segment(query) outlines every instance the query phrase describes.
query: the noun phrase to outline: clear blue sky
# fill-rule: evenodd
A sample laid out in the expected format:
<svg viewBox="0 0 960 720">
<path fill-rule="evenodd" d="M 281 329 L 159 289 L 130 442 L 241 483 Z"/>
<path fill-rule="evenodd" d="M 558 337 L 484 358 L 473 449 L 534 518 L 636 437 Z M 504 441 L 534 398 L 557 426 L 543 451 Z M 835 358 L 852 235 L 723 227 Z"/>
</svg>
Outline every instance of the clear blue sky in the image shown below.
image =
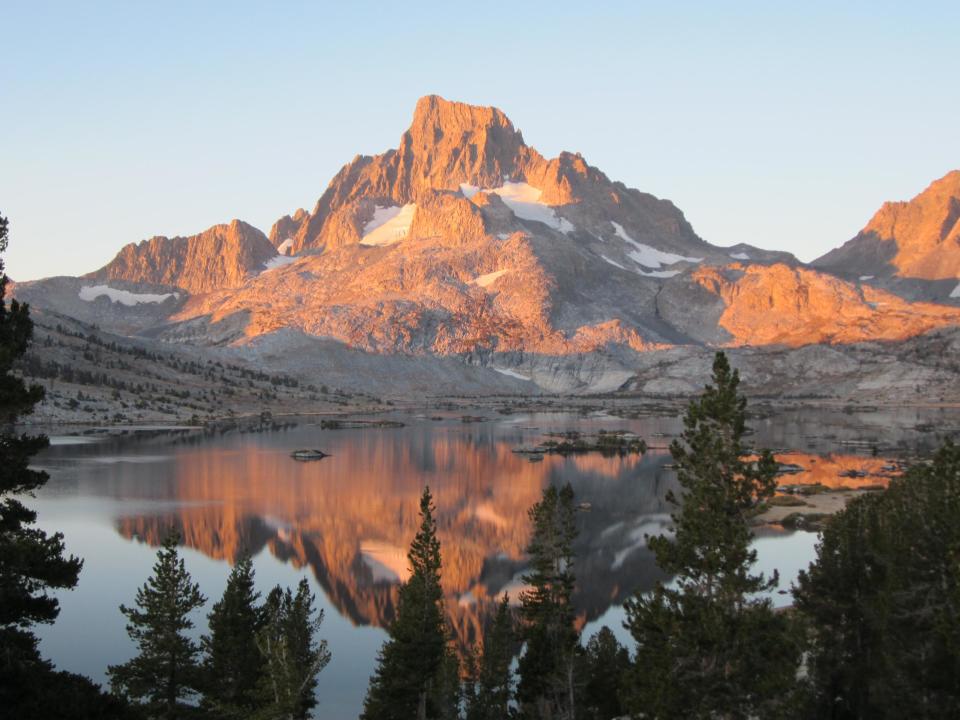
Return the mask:
<svg viewBox="0 0 960 720">
<path fill-rule="evenodd" d="M 951 2 L 645 3 L 425 2 L 383 3 L 49 2 L 3 0 L 0 10 L 0 211 L 12 221 L 7 270 L 14 279 L 87 272 L 104 264 L 124 244 L 157 234 L 189 234 L 238 216 L 267 231 L 275 218 L 300 206 L 311 208 L 337 169 L 352 157 L 395 147 L 419 96 L 429 93 L 502 108 L 540 152 L 579 151 L 611 177 L 677 203 L 702 237 L 721 246 L 742 242 L 789 250 L 808 260 L 853 236 L 885 199 L 906 199 L 960 163 L 959 2 Z"/>
</svg>

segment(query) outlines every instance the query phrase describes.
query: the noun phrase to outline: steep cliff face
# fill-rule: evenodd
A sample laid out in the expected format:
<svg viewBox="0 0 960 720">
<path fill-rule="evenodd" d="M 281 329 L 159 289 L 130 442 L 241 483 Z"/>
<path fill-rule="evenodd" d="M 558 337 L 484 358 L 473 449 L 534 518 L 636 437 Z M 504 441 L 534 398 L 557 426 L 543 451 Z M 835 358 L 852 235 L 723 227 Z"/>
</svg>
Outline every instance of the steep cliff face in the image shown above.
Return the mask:
<svg viewBox="0 0 960 720">
<path fill-rule="evenodd" d="M 873 275 L 880 278 L 892 276 L 932 281 L 960 279 L 960 170 L 955 170 L 936 181 L 910 201 L 885 203 L 856 237 L 813 262 L 814 267 L 850 276 Z"/>
<path fill-rule="evenodd" d="M 226 224 L 216 225 L 201 233 L 187 237 L 168 237 L 160 236 L 125 246 L 110 263 L 86 277 L 98 280 L 122 280 L 128 282 L 158 284 L 180 288 L 194 294 L 241 286 L 250 276 L 264 269 L 265 263 L 278 254 L 270 242 L 259 230 L 239 220 Z"/>
<path fill-rule="evenodd" d="M 300 208 L 292 215 L 285 215 L 274 223 L 269 234 L 269 241 L 277 249 L 280 254 L 288 255 L 291 254 L 293 239 L 309 216 L 306 210 Z"/>
<path fill-rule="evenodd" d="M 731 335 L 730 344 L 739 345 L 781 344 L 794 347 L 818 343 L 853 343 L 871 340 L 900 340 L 920 334 L 941 326 L 960 323 L 960 309 L 925 303 L 910 303 L 890 293 L 865 285 L 856 285 L 811 270 L 780 265 L 764 266 L 744 266 L 735 264 L 724 268 L 703 268 L 693 273 L 693 280 L 722 299 L 725 305 L 718 324 Z"/>
</svg>

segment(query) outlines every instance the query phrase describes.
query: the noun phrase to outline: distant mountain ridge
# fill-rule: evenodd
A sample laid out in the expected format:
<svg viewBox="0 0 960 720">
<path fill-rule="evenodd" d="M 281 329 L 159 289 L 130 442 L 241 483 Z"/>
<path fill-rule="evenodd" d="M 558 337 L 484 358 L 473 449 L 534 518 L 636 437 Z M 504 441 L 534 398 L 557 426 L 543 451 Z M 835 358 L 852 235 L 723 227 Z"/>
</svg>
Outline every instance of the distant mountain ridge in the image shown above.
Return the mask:
<svg viewBox="0 0 960 720">
<path fill-rule="evenodd" d="M 812 266 L 844 277 L 889 280 L 892 287 L 911 287 L 909 281 L 928 281 L 927 287 L 934 283 L 932 292 L 940 296 L 960 298 L 960 183 L 960 170 L 954 170 L 932 183 L 923 191 L 909 201 L 885 202 L 858 235 L 840 247 L 813 261 Z M 925 284 L 914 282 L 912 287 L 919 288 Z"/>
<path fill-rule="evenodd" d="M 302 348 L 332 343 L 345 349 L 383 356 L 457 358 L 469 367 L 483 368 L 507 388 L 573 391 L 616 389 L 631 376 L 640 354 L 676 347 L 836 344 L 878 340 L 898 341 L 960 322 L 960 309 L 950 295 L 958 230 L 957 173 L 950 174 L 909 203 L 886 204 L 856 239 L 806 268 L 791 255 L 743 245 L 723 249 L 700 239 L 680 210 L 670 202 L 613 181 L 575 152 L 547 160 L 531 147 L 502 111 L 428 96 L 420 99 L 397 148 L 375 156 L 357 156 L 336 174 L 311 211 L 298 210 L 277 220 L 268 236 L 239 220 L 187 238 L 156 238 L 125 247 L 110 264 L 83 279 L 58 278 L 17 286 L 25 299 L 106 327 L 196 346 L 232 345 L 276 362 L 289 371 L 308 373 L 322 361 Z M 132 295 L 132 308 L 83 284 L 119 282 Z M 152 297 L 138 286 L 177 290 L 175 298 L 147 313 Z M 905 279 L 894 272 L 918 269 L 933 280 Z M 870 259 L 872 272 L 857 266 Z"/>
</svg>

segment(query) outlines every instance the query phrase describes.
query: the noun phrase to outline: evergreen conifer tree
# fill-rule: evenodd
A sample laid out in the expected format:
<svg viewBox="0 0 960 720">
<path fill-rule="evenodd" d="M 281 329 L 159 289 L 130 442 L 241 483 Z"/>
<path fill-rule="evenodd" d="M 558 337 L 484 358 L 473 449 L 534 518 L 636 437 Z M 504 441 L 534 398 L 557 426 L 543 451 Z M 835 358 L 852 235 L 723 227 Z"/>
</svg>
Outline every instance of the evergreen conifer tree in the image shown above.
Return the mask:
<svg viewBox="0 0 960 720">
<path fill-rule="evenodd" d="M 527 645 L 519 663 L 520 679 L 517 692 L 521 713 L 524 717 L 545 720 L 573 720 L 576 708 L 575 671 L 579 641 L 571 599 L 575 581 L 573 569 L 574 558 L 572 545 L 576 535 L 574 496 L 571 486 L 567 484 L 561 489 L 551 486 L 545 489 L 541 500 L 528 511 L 534 530 L 528 549 L 531 559 L 531 571 L 522 577 L 530 589 L 521 592 L 521 637 Z"/>
<path fill-rule="evenodd" d="M 441 558 L 433 505 L 429 488 L 425 488 L 420 503 L 420 526 L 408 553 L 411 575 L 400 588 L 396 616 L 389 629 L 389 637 L 378 656 L 378 666 L 369 686 L 362 716 L 363 720 L 423 720 L 442 717 L 449 706 L 449 683 L 445 679 L 455 658 L 451 660 L 440 579 Z"/>
<path fill-rule="evenodd" d="M 852 718 L 960 718 L 960 522 L 960 448 L 947 441 L 929 464 L 918 464 L 890 483 L 888 490 L 855 498 L 827 524 L 818 547 L 816 561 L 799 578 L 794 592 L 796 607 L 809 626 L 810 643 L 808 661 L 811 705 L 804 710 L 809 717 Z"/>
<path fill-rule="evenodd" d="M 583 687 L 581 693 L 581 705 L 583 709 L 583 717 L 592 720 L 611 720 L 625 715 L 621 700 L 621 688 L 626 679 L 626 674 L 630 668 L 629 652 L 619 643 L 609 627 L 604 626 L 591 637 L 586 645 L 583 662 Z"/>
<path fill-rule="evenodd" d="M 634 596 L 627 604 L 627 625 L 637 643 L 636 665 L 628 687 L 629 709 L 650 718 L 701 717 L 772 717 L 797 669 L 798 653 L 786 616 L 774 614 L 770 601 L 757 595 L 775 587 L 777 579 L 750 572 L 757 555 L 752 549 L 748 518 L 755 506 L 774 492 L 777 465 L 768 450 L 753 459 L 744 444 L 746 399 L 738 393 L 739 373 L 731 369 L 725 354 L 717 352 L 713 365 L 713 382 L 686 410 L 682 438 L 670 446 L 683 492 L 679 511 L 672 516 L 676 535 L 648 538 L 660 568 L 676 576 L 672 587 L 659 584 L 651 594 Z"/>
<path fill-rule="evenodd" d="M 13 371 L 32 339 L 33 325 L 27 305 L 12 299 L 8 305 L 5 299 L 8 280 L 0 258 L 0 706 L 6 712 L 19 713 L 27 703 L 43 703 L 47 681 L 55 681 L 50 665 L 40 658 L 35 635 L 29 630 L 35 623 L 52 623 L 59 614 L 59 603 L 49 590 L 74 588 L 83 562 L 74 556 L 66 557 L 62 533 L 49 535 L 33 526 L 38 516 L 16 497 L 32 493 L 44 485 L 48 479 L 47 473 L 29 468 L 33 456 L 48 445 L 47 437 L 15 433 L 12 426 L 19 418 L 30 413 L 43 396 L 43 388 L 36 384 L 28 386 Z M 8 220 L 0 215 L 0 254 L 8 247 Z M 83 679 L 75 678 L 70 683 L 79 687 Z"/>
<path fill-rule="evenodd" d="M 189 615 L 202 606 L 206 600 L 186 569 L 177 549 L 179 535 L 173 531 L 167 536 L 158 552 L 152 575 L 136 594 L 135 607 L 120 606 L 120 610 L 128 618 L 127 633 L 137 646 L 139 654 L 126 663 L 108 668 L 112 687 L 116 693 L 144 706 L 148 717 L 174 720 L 193 713 L 195 709 L 191 703 L 200 689 L 199 646 L 186 633 L 195 626 Z"/>
<path fill-rule="evenodd" d="M 332 658 L 325 641 L 316 638 L 324 616 L 322 609 L 315 617 L 314 596 L 310 591 L 308 582 L 305 578 L 300 581 L 295 595 L 288 587 L 284 592 L 278 585 L 271 591 L 264 603 L 262 625 L 256 640 L 265 665 L 258 685 L 260 709 L 255 717 L 273 720 L 304 720 L 317 703 L 315 693 L 318 675 Z"/>
<path fill-rule="evenodd" d="M 204 636 L 201 642 L 204 653 L 203 672 L 203 698 L 201 706 L 207 716 L 224 720 L 249 718 L 257 707 L 256 687 L 264 666 L 264 660 L 257 645 L 257 636 L 261 626 L 261 614 L 257 604 L 260 595 L 254 590 L 254 573 L 250 557 L 245 555 L 238 560 L 231 571 L 222 597 L 213 607 L 208 617 L 209 635 Z"/>
<path fill-rule="evenodd" d="M 509 596 L 504 592 L 493 621 L 484 632 L 482 650 L 468 699 L 466 716 L 467 720 L 504 720 L 510 717 L 510 707 L 513 691 L 511 664 L 514 653 L 515 644 L 512 613 L 509 606 Z"/>
</svg>

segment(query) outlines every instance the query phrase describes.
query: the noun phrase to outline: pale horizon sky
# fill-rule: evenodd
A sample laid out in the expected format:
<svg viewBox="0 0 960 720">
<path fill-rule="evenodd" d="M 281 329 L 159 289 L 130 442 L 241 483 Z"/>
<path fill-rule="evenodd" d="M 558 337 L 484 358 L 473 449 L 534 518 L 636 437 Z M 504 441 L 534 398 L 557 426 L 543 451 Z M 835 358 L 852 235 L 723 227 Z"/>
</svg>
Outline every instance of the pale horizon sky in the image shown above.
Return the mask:
<svg viewBox="0 0 960 720">
<path fill-rule="evenodd" d="M 105 264 L 123 245 L 156 235 L 187 235 L 238 216 L 267 233 L 275 219 L 300 207 L 310 209 L 339 168 L 357 154 L 375 154 L 396 146 L 419 97 L 428 94 L 502 108 L 534 148 L 551 158 L 562 150 L 577 151 L 613 179 L 675 202 L 702 238 L 721 247 L 744 242 L 812 259 L 852 238 L 884 201 L 908 199 L 960 164 L 960 99 L 956 90 L 960 2 L 721 3 L 364 3 L 68 3 L 4 0 L 0 69 L 0 212 L 11 220 L 7 272 L 15 280 L 89 272 Z"/>
</svg>

